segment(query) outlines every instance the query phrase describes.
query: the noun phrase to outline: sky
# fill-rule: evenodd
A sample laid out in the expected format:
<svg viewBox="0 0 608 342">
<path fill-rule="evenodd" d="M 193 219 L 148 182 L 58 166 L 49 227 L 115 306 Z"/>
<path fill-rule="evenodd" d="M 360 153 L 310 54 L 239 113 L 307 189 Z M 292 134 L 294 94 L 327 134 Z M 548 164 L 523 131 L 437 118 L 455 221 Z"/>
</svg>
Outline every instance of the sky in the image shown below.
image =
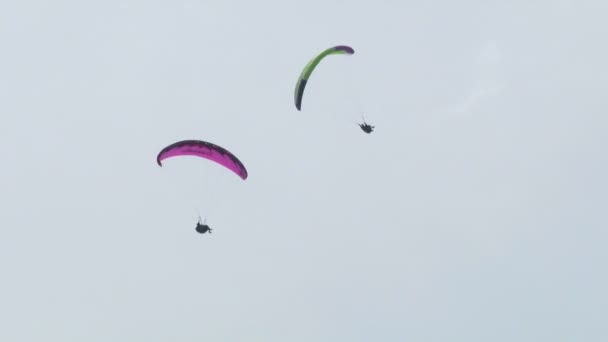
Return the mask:
<svg viewBox="0 0 608 342">
<path fill-rule="evenodd" d="M 496 341 L 608 341 L 608 217 L 607 96 L 606 2 L 554 0 L 514 1 L 266 1 L 58 1 L 25 0 L 0 3 L 0 234 L 0 341 Z M 195 158 L 174 158 L 157 167 L 156 154 L 165 146 L 182 139 L 202 139 L 229 149 L 244 163 L 250 174 L 245 182 L 217 164 Z M 333 45 L 352 45 L 355 55 L 326 57 L 309 80 L 300 113 L 294 107 L 293 90 L 300 71 L 312 57 Z M 201 235 L 193 230 L 199 214 L 206 218 L 214 233 Z M 377 129 L 367 136 L 355 124 L 364 118 Z"/>
</svg>

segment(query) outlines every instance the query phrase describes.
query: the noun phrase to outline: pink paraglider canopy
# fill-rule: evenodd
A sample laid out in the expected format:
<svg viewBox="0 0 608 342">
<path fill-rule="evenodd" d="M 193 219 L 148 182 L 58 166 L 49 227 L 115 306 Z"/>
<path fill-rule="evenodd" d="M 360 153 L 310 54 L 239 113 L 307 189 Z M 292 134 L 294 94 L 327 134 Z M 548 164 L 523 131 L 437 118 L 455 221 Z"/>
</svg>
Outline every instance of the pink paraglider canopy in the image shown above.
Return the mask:
<svg viewBox="0 0 608 342">
<path fill-rule="evenodd" d="M 196 140 L 183 140 L 170 145 L 161 150 L 157 157 L 157 164 L 162 167 L 162 161 L 168 158 L 187 155 L 201 157 L 215 162 L 227 168 L 235 173 L 244 180 L 248 177 L 247 171 L 239 159 L 230 152 L 220 146 L 207 142 Z"/>
</svg>

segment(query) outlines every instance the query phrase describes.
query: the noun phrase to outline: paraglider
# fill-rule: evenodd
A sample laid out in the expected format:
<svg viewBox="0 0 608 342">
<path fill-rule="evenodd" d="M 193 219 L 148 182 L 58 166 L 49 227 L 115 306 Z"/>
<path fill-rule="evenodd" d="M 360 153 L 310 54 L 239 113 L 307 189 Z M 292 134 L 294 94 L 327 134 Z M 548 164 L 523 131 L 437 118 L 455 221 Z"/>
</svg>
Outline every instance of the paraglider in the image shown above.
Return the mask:
<svg viewBox="0 0 608 342">
<path fill-rule="evenodd" d="M 170 145 L 161 150 L 157 156 L 157 164 L 162 167 L 162 161 L 168 158 L 179 156 L 194 156 L 207 159 L 215 162 L 227 168 L 244 180 L 248 178 L 248 173 L 245 167 L 239 159 L 233 154 L 227 150 L 219 146 L 212 143 L 198 140 L 183 140 Z"/>
<path fill-rule="evenodd" d="M 229 151 L 219 146 L 212 143 L 198 140 L 182 140 L 167 146 L 160 151 L 157 156 L 157 164 L 162 167 L 162 162 L 169 158 L 180 156 L 193 156 L 209 160 L 221 165 L 234 173 L 244 180 L 248 178 L 248 173 L 242 162 L 233 154 Z M 206 223 L 206 219 L 202 223 L 200 215 L 195 229 L 198 233 L 203 234 L 208 232 L 211 233 L 212 229 Z"/>
<path fill-rule="evenodd" d="M 370 125 L 366 122 L 364 117 L 362 117 L 363 123 L 357 123 L 357 124 L 365 133 L 369 134 L 374 131 L 375 126 Z"/>
<path fill-rule="evenodd" d="M 368 124 L 364 121 L 362 124 L 358 124 L 360 127 L 365 133 L 369 134 L 374 131 L 375 126 L 372 126 Z"/>
<path fill-rule="evenodd" d="M 198 221 L 196 226 L 196 230 L 198 233 L 203 234 L 207 232 L 211 233 L 212 231 L 212 230 L 206 223 L 206 221 L 201 223 L 201 220 L 199 215 L 199 221 Z"/>
<path fill-rule="evenodd" d="M 313 59 L 305 66 L 298 79 L 296 84 L 294 97 L 295 103 L 297 110 L 301 110 L 302 101 L 304 90 L 309 78 L 316 67 L 326 56 L 337 54 L 345 54 L 350 55 L 354 54 L 354 49 L 348 46 L 338 45 L 327 49 L 321 53 Z"/>
</svg>

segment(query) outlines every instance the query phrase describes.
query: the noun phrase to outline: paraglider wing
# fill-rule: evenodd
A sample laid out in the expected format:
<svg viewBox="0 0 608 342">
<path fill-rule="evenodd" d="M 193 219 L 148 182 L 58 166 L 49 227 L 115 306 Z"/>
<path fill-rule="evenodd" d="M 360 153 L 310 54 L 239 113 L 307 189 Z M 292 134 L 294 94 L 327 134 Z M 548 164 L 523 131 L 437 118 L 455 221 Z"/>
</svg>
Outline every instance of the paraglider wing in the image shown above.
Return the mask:
<svg viewBox="0 0 608 342">
<path fill-rule="evenodd" d="M 302 99 L 305 87 L 310 76 L 316 67 L 320 62 L 324 58 L 329 55 L 338 54 L 346 54 L 351 55 L 355 53 L 352 47 L 346 46 L 341 45 L 339 46 L 335 46 L 325 50 L 307 64 L 301 73 L 297 81 L 295 89 L 295 105 L 298 110 L 301 110 Z"/>
<path fill-rule="evenodd" d="M 170 145 L 161 150 L 157 157 L 157 164 L 162 167 L 162 161 L 168 158 L 179 156 L 195 156 L 207 159 L 215 162 L 227 168 L 236 174 L 244 180 L 249 176 L 246 169 L 239 159 L 229 151 L 215 144 L 198 140 L 183 140 Z"/>
</svg>

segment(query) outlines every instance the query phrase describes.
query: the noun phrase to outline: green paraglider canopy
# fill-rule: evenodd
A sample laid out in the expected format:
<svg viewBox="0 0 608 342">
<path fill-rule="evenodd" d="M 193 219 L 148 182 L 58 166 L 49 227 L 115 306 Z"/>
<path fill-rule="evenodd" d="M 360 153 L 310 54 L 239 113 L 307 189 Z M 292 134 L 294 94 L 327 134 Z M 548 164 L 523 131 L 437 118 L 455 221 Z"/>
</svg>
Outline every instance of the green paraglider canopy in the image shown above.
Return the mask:
<svg viewBox="0 0 608 342">
<path fill-rule="evenodd" d="M 350 55 L 354 54 L 354 50 L 348 46 L 341 45 L 339 46 L 335 46 L 325 50 L 313 59 L 305 66 L 298 79 L 296 84 L 295 91 L 295 105 L 298 110 L 301 110 L 302 100 L 305 87 L 309 78 L 316 67 L 321 61 L 323 59 L 327 56 L 335 54 L 345 54 Z"/>
</svg>

